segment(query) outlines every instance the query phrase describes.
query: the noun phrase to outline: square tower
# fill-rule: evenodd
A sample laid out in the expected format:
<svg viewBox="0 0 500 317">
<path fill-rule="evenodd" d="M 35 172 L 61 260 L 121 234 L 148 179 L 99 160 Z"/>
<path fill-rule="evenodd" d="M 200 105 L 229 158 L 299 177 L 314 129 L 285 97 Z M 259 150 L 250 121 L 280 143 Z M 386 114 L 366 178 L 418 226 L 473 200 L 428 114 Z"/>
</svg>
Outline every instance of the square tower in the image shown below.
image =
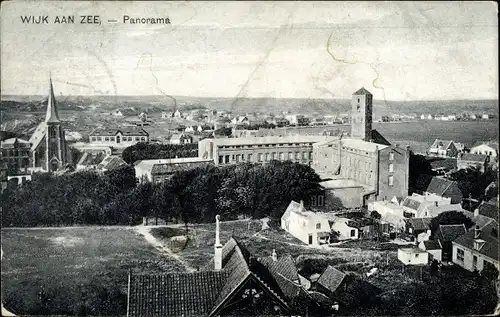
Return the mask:
<svg viewBox="0 0 500 317">
<path fill-rule="evenodd" d="M 357 91 L 352 95 L 351 106 L 352 106 L 351 115 L 351 137 L 361 139 L 366 141 L 370 141 L 371 137 L 372 125 L 372 105 L 373 95 L 363 87 Z"/>
</svg>

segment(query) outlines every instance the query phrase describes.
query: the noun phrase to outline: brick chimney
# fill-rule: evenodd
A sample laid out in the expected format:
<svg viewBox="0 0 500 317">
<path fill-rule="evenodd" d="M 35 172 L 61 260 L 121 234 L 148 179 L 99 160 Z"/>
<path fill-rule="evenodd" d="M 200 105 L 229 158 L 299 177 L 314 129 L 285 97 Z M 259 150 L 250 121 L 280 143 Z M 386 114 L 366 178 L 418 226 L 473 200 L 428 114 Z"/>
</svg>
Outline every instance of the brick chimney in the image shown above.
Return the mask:
<svg viewBox="0 0 500 317">
<path fill-rule="evenodd" d="M 221 270 L 222 268 L 222 245 L 220 242 L 220 223 L 219 225 L 220 216 L 216 214 L 216 235 L 214 249 L 214 269 L 217 270 Z"/>
<path fill-rule="evenodd" d="M 476 208 L 474 211 L 474 217 L 478 217 L 479 215 L 479 208 Z"/>
<path fill-rule="evenodd" d="M 277 254 L 275 250 L 276 249 L 273 249 L 272 254 L 272 259 L 273 261 L 277 261 Z"/>
</svg>

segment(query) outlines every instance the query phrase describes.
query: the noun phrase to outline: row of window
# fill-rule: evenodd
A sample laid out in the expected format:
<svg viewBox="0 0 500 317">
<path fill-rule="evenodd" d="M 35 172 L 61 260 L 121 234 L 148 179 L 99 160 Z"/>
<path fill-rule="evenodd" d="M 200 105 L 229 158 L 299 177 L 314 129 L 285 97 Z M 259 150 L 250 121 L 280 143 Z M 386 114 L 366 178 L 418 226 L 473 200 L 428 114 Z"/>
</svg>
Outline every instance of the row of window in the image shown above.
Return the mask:
<svg viewBox="0 0 500 317">
<path fill-rule="evenodd" d="M 29 150 L 2 150 L 2 156 L 6 157 L 19 156 L 29 156 Z"/>
<path fill-rule="evenodd" d="M 110 142 L 115 142 L 120 143 L 120 140 L 125 142 L 129 142 L 134 141 L 134 140 L 138 142 L 142 141 L 144 142 L 146 141 L 146 137 L 127 137 L 125 136 L 120 139 L 120 137 L 119 136 L 115 137 L 113 136 L 111 137 L 92 137 L 90 138 L 92 142 L 97 142 L 101 141 Z"/>
<path fill-rule="evenodd" d="M 319 195 L 317 196 L 312 196 L 311 199 L 311 206 L 314 207 L 320 207 L 324 206 L 324 197 L 323 195 Z"/>
<path fill-rule="evenodd" d="M 275 160 L 294 160 L 292 159 L 299 160 L 301 159 L 306 160 L 312 160 L 312 152 L 295 152 L 295 155 L 293 152 L 289 152 L 287 156 L 285 152 L 274 152 L 270 153 L 256 153 L 257 161 L 259 162 Z M 220 154 L 218 160 L 219 164 L 228 164 L 231 162 L 243 162 L 247 161 L 249 162 L 253 161 L 253 153 L 246 154 L 221 155 Z"/>
<path fill-rule="evenodd" d="M 283 143 L 281 144 L 268 144 L 248 145 L 244 145 L 224 146 L 220 146 L 219 148 L 223 149 L 227 149 L 252 148 L 273 147 L 287 147 L 306 146 L 311 146 L 314 144 L 312 143 L 291 143 L 285 144 L 287 143 Z"/>
</svg>

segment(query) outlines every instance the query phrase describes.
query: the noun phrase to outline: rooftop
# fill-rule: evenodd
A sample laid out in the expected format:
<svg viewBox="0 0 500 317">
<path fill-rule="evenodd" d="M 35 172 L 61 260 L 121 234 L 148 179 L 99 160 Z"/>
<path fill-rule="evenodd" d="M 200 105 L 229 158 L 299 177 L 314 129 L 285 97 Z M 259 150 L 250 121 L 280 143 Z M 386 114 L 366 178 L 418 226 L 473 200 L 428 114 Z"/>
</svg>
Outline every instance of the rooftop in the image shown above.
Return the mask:
<svg viewBox="0 0 500 317">
<path fill-rule="evenodd" d="M 357 139 L 351 138 L 345 138 L 347 139 L 342 139 L 342 145 L 348 147 L 364 151 L 374 152 L 378 150 L 381 150 L 388 147 L 387 145 L 379 144 L 373 142 L 369 142 Z"/>
<path fill-rule="evenodd" d="M 353 95 L 373 95 L 370 92 L 363 87 L 362 88 L 353 93 Z"/>
<path fill-rule="evenodd" d="M 492 220 L 486 226 L 482 228 L 477 239 L 481 239 L 485 241 L 484 245 L 480 249 L 475 251 L 489 257 L 494 260 L 498 260 L 499 253 L 498 226 L 498 222 Z M 475 231 L 471 230 L 458 238 L 453 242 L 459 245 L 463 246 L 469 249 L 474 249 Z"/>
<path fill-rule="evenodd" d="M 240 138 L 206 139 L 199 142 L 202 142 L 208 140 L 218 146 L 228 146 L 245 145 L 268 144 L 283 144 L 287 143 L 291 144 L 302 143 L 315 143 L 334 139 L 336 137 L 328 136 L 321 136 L 303 135 L 298 136 L 272 136 L 256 137 Z"/>
<path fill-rule="evenodd" d="M 342 283 L 346 276 L 346 274 L 340 271 L 329 265 L 321 275 L 318 280 L 317 283 L 327 289 L 333 293 L 337 290 Z"/>
<path fill-rule="evenodd" d="M 486 161 L 487 157 L 486 155 L 480 154 L 466 153 L 464 153 L 460 155 L 460 159 L 466 161 L 471 161 L 480 163 L 484 163 Z"/>
</svg>

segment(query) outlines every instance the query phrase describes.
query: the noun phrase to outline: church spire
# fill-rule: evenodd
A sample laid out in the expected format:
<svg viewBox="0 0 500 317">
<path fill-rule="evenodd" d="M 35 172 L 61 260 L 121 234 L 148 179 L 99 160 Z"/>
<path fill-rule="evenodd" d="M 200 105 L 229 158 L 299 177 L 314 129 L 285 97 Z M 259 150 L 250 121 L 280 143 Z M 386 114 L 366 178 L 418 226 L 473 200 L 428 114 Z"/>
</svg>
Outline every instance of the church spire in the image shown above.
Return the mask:
<svg viewBox="0 0 500 317">
<path fill-rule="evenodd" d="M 60 123 L 59 119 L 56 104 L 52 82 L 51 75 L 49 76 L 50 86 L 48 99 L 47 106 L 47 110 L 45 123 Z"/>
</svg>

